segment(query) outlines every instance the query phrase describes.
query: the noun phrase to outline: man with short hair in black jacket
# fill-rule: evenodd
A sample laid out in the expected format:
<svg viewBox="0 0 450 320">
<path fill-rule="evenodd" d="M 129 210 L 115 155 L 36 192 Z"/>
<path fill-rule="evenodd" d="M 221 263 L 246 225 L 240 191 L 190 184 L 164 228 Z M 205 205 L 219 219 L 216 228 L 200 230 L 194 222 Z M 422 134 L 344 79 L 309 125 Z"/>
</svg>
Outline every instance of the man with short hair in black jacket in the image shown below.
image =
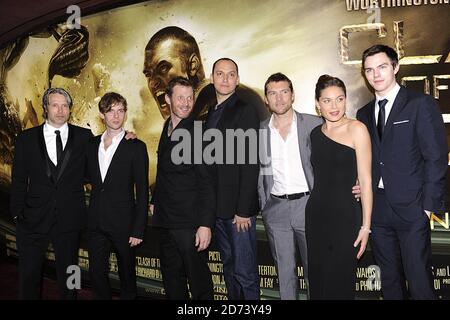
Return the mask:
<svg viewBox="0 0 450 320">
<path fill-rule="evenodd" d="M 177 77 L 170 81 L 166 93 L 165 99 L 170 108 L 170 117 L 165 123 L 159 142 L 157 172 L 155 188 L 151 202 L 151 210 L 153 214 L 153 224 L 160 230 L 160 255 L 162 276 L 166 295 L 168 299 L 181 300 L 189 299 L 187 281 L 193 299 L 213 300 L 213 285 L 210 271 L 207 264 L 208 254 L 208 249 L 211 239 L 211 230 L 215 222 L 215 199 L 213 183 L 206 165 L 195 160 L 202 159 L 202 146 L 194 146 L 194 119 L 190 117 L 194 102 L 194 94 L 192 85 L 188 79 Z M 178 145 L 178 141 L 173 137 L 184 135 L 181 144 L 187 137 L 189 147 L 179 153 L 174 148 Z M 201 157 L 194 157 L 195 152 Z M 187 159 L 187 161 L 178 161 L 182 159 Z"/>
</svg>

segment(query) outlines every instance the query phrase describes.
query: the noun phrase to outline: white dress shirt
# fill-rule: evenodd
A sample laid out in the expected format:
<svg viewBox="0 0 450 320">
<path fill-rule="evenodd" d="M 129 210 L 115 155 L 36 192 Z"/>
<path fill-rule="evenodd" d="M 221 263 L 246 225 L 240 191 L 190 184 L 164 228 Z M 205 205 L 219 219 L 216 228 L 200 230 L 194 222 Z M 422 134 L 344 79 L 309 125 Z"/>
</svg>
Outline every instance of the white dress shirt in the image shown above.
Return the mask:
<svg viewBox="0 0 450 320">
<path fill-rule="evenodd" d="M 55 130 L 59 130 L 62 142 L 63 148 L 64 151 L 68 138 L 69 130 L 67 122 L 62 126 L 60 128 L 56 128 L 52 126 L 46 122 L 43 128 L 43 133 L 45 141 L 46 149 L 49 157 L 55 166 L 57 166 L 57 162 L 56 139 L 56 135 Z"/>
<path fill-rule="evenodd" d="M 378 102 L 383 99 L 387 99 L 388 101 L 385 106 L 385 125 L 387 122 L 388 118 L 393 106 L 393 104 L 398 93 L 401 87 L 397 82 L 396 85 L 389 91 L 385 97 L 382 97 L 376 94 L 375 109 L 375 119 L 376 125 L 378 120 L 379 106 Z M 384 185 L 381 177 L 379 182 L 378 187 L 384 189 Z"/>
<path fill-rule="evenodd" d="M 109 166 L 120 142 L 125 135 L 125 131 L 123 129 L 120 133 L 113 137 L 111 145 L 105 150 L 104 145 L 104 140 L 107 134 L 107 131 L 104 132 L 101 137 L 101 140 L 98 151 L 98 158 L 102 181 L 105 179 Z"/>
<path fill-rule="evenodd" d="M 271 153 L 273 176 L 274 184 L 272 188 L 271 193 L 275 195 L 280 195 L 300 193 L 309 191 L 300 156 L 300 152 L 298 143 L 297 122 L 297 118 L 294 111 L 290 130 L 287 136 L 286 140 L 284 140 L 278 131 L 273 125 L 273 114 L 269 123 L 269 128 L 271 131 L 271 136 L 270 140 L 271 146 Z"/>
</svg>

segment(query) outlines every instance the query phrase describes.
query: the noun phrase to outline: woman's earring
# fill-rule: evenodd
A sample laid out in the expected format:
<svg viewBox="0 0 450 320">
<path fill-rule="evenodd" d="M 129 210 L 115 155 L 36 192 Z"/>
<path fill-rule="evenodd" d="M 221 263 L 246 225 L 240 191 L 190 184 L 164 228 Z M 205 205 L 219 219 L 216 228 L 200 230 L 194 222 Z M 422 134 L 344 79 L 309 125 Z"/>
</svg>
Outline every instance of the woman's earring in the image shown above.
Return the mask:
<svg viewBox="0 0 450 320">
<path fill-rule="evenodd" d="M 315 109 L 318 116 L 322 117 L 322 112 L 321 114 L 320 106 L 319 108 L 316 104 Z"/>
</svg>

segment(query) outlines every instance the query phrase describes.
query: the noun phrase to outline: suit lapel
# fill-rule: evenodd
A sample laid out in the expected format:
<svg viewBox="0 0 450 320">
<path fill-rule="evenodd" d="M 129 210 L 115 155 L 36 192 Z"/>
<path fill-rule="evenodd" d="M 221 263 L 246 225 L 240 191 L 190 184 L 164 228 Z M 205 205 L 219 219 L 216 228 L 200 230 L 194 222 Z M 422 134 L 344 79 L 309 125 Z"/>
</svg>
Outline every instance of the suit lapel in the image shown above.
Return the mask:
<svg viewBox="0 0 450 320">
<path fill-rule="evenodd" d="M 166 151 L 170 149 L 168 146 L 171 141 L 170 142 L 170 137 L 167 136 L 168 132 L 168 128 L 170 120 L 170 116 L 165 122 L 163 128 L 160 138 L 157 151 L 158 157 L 158 161 L 164 155 Z"/>
<path fill-rule="evenodd" d="M 100 136 L 95 137 L 94 142 L 90 145 L 91 149 L 90 151 L 92 155 L 92 158 L 88 161 L 93 161 L 93 165 L 95 169 L 93 174 L 95 174 L 95 176 L 91 177 L 93 181 L 98 181 L 100 185 L 101 183 L 102 185 L 102 180 L 100 168 L 99 161 L 98 153 L 102 135 L 98 135 Z"/>
<path fill-rule="evenodd" d="M 46 147 L 44 135 L 43 130 L 45 125 L 41 125 L 38 131 L 38 143 L 40 151 L 41 161 L 41 163 L 43 163 L 45 167 L 45 172 L 48 178 L 54 182 L 54 180 L 51 172 L 50 161 Z"/>
<path fill-rule="evenodd" d="M 58 182 L 68 164 L 72 152 L 74 141 L 74 129 L 72 125 L 68 124 L 68 128 L 69 132 L 68 135 L 68 139 L 62 155 L 63 160 L 61 164 L 62 165 L 58 164 L 57 169 L 58 174 L 57 179 Z"/>
<path fill-rule="evenodd" d="M 124 147 L 126 139 L 123 136 L 117 147 L 112 158 L 104 179 L 103 184 L 106 184 L 111 171 L 114 170 L 115 163 L 120 159 L 122 150 Z M 98 162 L 98 152 L 97 154 L 97 164 Z"/>
<path fill-rule="evenodd" d="M 221 130 L 221 131 L 224 130 L 224 124 L 227 124 L 232 123 L 233 118 L 237 116 L 238 112 L 237 108 L 238 108 L 237 102 L 236 104 L 237 98 L 236 93 L 233 94 L 233 95 L 229 97 L 229 101 L 225 102 L 228 105 L 225 105 L 220 118 L 217 125 L 217 128 Z"/>
<path fill-rule="evenodd" d="M 274 184 L 273 180 L 273 176 L 271 154 L 271 132 L 269 127 L 269 123 L 271 118 L 269 117 L 268 119 L 261 123 L 261 129 L 265 131 L 263 133 L 261 136 L 262 141 L 260 141 L 261 151 L 262 152 L 260 162 L 261 160 L 261 173 L 263 176 L 263 180 L 264 188 L 266 199 L 269 199 L 271 190 Z"/>
<path fill-rule="evenodd" d="M 271 132 L 268 126 L 269 121 L 268 123 L 267 121 L 266 131 L 267 130 L 266 136 L 267 150 L 267 155 L 270 162 L 271 164 Z M 270 121 L 270 118 L 269 119 Z"/>
<path fill-rule="evenodd" d="M 309 189 L 311 190 L 312 184 L 311 178 L 312 172 L 306 169 L 310 167 L 310 160 L 308 156 L 308 149 L 310 148 L 309 143 L 309 135 L 304 124 L 304 119 L 302 115 L 294 111 L 296 115 L 297 119 L 297 130 L 299 149 L 302 165 Z"/>
<path fill-rule="evenodd" d="M 163 155 L 168 151 L 172 152 L 172 145 L 177 143 L 178 145 L 179 141 L 172 141 L 171 137 L 174 132 L 180 129 L 185 129 L 189 130 L 189 127 L 194 124 L 192 124 L 195 118 L 193 117 L 188 117 L 190 118 L 183 119 L 179 122 L 177 126 L 172 130 L 171 136 L 167 136 L 168 132 L 168 128 L 170 120 L 170 118 L 167 119 L 163 127 L 162 133 L 159 141 L 158 148 L 158 157 Z M 194 137 L 190 138 L 194 139 Z"/>
<path fill-rule="evenodd" d="M 406 91 L 402 86 L 395 99 L 391 110 L 389 114 L 383 134 L 384 138 L 385 136 L 386 138 L 393 126 L 394 119 L 396 119 L 397 115 L 401 112 L 406 105 Z"/>
</svg>

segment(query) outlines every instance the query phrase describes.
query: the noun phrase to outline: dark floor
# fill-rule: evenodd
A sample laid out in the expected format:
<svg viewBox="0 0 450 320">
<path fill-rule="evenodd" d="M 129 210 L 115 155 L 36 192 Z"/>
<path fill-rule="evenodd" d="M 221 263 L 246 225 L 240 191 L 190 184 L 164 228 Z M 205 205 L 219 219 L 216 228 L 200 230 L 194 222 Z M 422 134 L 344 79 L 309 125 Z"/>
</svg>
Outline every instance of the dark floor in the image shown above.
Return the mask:
<svg viewBox="0 0 450 320">
<path fill-rule="evenodd" d="M 4 244 L 0 244 L 0 300 L 18 300 L 18 279 L 17 258 L 7 257 Z M 47 277 L 43 277 L 42 300 L 58 300 L 59 298 L 56 281 Z M 92 291 L 88 288 L 82 288 L 82 289 L 78 291 L 78 300 L 92 300 L 93 296 Z"/>
</svg>

